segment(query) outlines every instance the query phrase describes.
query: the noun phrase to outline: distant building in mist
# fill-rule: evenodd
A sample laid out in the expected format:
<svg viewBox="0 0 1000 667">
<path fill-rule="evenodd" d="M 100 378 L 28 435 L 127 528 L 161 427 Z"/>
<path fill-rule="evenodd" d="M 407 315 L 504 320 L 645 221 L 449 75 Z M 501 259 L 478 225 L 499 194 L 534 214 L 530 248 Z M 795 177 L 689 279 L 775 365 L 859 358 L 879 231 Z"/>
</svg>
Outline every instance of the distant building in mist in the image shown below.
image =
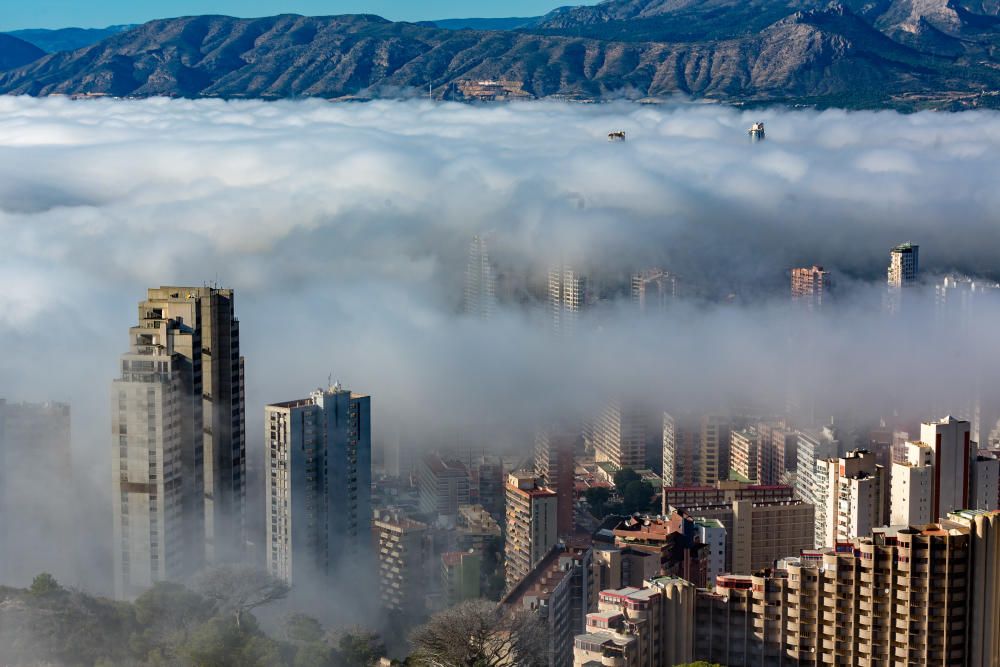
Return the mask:
<svg viewBox="0 0 1000 667">
<path fill-rule="evenodd" d="M 493 267 L 490 261 L 486 239 L 481 236 L 475 236 L 470 244 L 466 270 L 463 309 L 465 314 L 483 319 L 489 319 L 493 314 L 496 308 L 496 281 Z"/>
<path fill-rule="evenodd" d="M 730 435 L 732 426 L 731 419 L 722 415 L 706 415 L 701 418 L 700 441 L 700 464 L 699 485 L 713 485 L 716 481 L 728 478 L 731 466 L 730 445 L 731 439 Z"/>
<path fill-rule="evenodd" d="M 828 299 L 831 286 L 831 280 L 830 273 L 821 266 L 793 268 L 791 274 L 791 296 L 792 302 L 809 310 L 819 310 L 823 308 L 824 302 Z"/>
<path fill-rule="evenodd" d="M 506 491 L 505 571 L 507 590 L 513 589 L 550 551 L 557 542 L 558 537 L 557 514 L 557 493 L 543 485 L 540 479 L 532 473 L 521 471 L 508 475 Z"/>
<path fill-rule="evenodd" d="M 677 277 L 672 273 L 659 269 L 652 269 L 633 274 L 631 280 L 631 300 L 641 313 L 657 312 L 663 310 L 679 296 L 679 286 Z"/>
<path fill-rule="evenodd" d="M 756 429 L 752 428 L 745 429 L 732 431 L 730 439 L 731 457 L 731 464 L 730 469 L 743 481 L 751 483 L 759 483 L 759 470 L 761 447 L 761 438 Z"/>
<path fill-rule="evenodd" d="M 42 571 L 49 571 L 62 581 L 76 582 L 74 541 L 76 537 L 74 517 L 79 500 L 75 492 L 70 434 L 70 406 L 62 403 L 9 403 L 0 398 L 0 583 L 11 585 L 24 585 Z"/>
<path fill-rule="evenodd" d="M 332 576 L 340 564 L 361 562 L 370 557 L 371 505 L 371 431 L 370 398 L 335 385 L 328 389 L 314 391 L 308 398 L 265 406 L 265 469 L 269 471 L 266 493 L 266 561 L 269 572 L 287 582 L 295 583 L 297 577 L 309 582 L 315 575 Z"/>
<path fill-rule="evenodd" d="M 453 519 L 457 516 L 459 506 L 470 504 L 470 478 L 469 469 L 459 461 L 446 459 L 435 453 L 423 457 L 419 466 L 417 481 L 420 502 L 419 506 L 420 512 L 431 520 L 441 517 L 449 517 Z"/>
<path fill-rule="evenodd" d="M 558 532 L 559 536 L 570 535 L 574 532 L 575 473 L 575 454 L 582 438 L 581 434 L 578 430 L 552 427 L 538 431 L 535 441 L 535 472 L 541 479 L 543 483 L 557 493 L 557 516 Z"/>
<path fill-rule="evenodd" d="M 886 311 L 891 314 L 898 314 L 901 310 L 905 291 L 917 285 L 919 278 L 919 246 L 911 243 L 906 243 L 894 247 L 890 252 L 890 262 L 887 273 Z"/>
<path fill-rule="evenodd" d="M 641 407 L 633 404 L 614 401 L 607 406 L 595 424 L 593 438 L 596 462 L 610 462 L 616 469 L 628 468 L 637 469 L 645 467 L 646 455 L 647 414 Z"/>
<path fill-rule="evenodd" d="M 561 265 L 550 269 L 548 276 L 548 306 L 552 329 L 557 334 L 570 334 L 574 331 L 579 318 L 587 303 L 587 296 L 588 283 L 586 278 L 582 276 L 569 265 Z"/>
</svg>

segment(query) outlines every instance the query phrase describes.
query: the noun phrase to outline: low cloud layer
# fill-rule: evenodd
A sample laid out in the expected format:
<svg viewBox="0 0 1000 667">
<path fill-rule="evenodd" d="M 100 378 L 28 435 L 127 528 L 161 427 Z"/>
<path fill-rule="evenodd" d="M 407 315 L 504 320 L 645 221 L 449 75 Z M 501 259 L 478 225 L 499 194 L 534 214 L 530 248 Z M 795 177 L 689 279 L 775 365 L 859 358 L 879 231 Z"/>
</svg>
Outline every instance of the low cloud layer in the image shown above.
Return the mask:
<svg viewBox="0 0 1000 667">
<path fill-rule="evenodd" d="M 146 286 L 215 282 L 236 289 L 248 381 L 248 446 L 260 450 L 263 404 L 302 396 L 332 377 L 374 396 L 375 437 L 414 447 L 479 438 L 481 446 L 519 445 L 539 420 L 590 414 L 612 395 L 641 396 L 654 405 L 715 408 L 729 403 L 783 406 L 790 387 L 812 386 L 826 411 L 863 409 L 874 417 L 906 406 L 940 406 L 976 372 L 994 370 L 996 311 L 988 310 L 945 344 L 926 307 L 889 326 L 877 313 L 890 247 L 907 239 L 920 244 L 923 271 L 999 275 L 1000 114 L 862 113 L 764 110 L 750 114 L 715 106 L 572 105 L 549 103 L 481 107 L 413 101 L 334 105 L 323 102 L 93 101 L 0 97 L 0 230 L 4 243 L 0 297 L 0 381 L 9 400 L 63 400 L 73 403 L 75 465 L 96 499 L 110 486 L 108 388 Z M 468 239 L 488 232 L 493 258 L 508 275 L 523 276 L 523 294 L 537 293 L 547 266 L 566 260 L 591 273 L 607 298 L 571 342 L 548 336 L 540 304 L 507 305 L 488 324 L 458 316 Z M 641 320 L 612 296 L 623 275 L 650 266 L 667 267 L 698 287 L 701 301 Z M 836 271 L 843 304 L 820 317 L 803 319 L 786 308 L 787 268 L 820 263 Z M 768 140 L 750 145 L 746 129 L 756 119 L 766 122 Z M 95 533 L 110 529 L 110 518 L 94 511 Z M 626 143 L 609 143 L 606 134 L 625 129 Z"/>
</svg>

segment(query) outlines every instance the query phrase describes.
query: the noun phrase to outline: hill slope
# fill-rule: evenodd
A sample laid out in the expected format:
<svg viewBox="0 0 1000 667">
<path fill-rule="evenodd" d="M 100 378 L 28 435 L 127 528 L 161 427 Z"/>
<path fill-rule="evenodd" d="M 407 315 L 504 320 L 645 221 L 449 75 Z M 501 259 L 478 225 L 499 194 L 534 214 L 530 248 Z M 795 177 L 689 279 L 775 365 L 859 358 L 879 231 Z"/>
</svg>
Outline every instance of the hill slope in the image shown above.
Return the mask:
<svg viewBox="0 0 1000 667">
<path fill-rule="evenodd" d="M 25 41 L 10 35 L 0 33 L 0 71 L 17 68 L 37 60 L 45 55 L 44 51 Z"/>
<path fill-rule="evenodd" d="M 376 96 L 432 86 L 436 97 L 462 99 L 465 82 L 487 79 L 509 82 L 531 97 L 558 96 L 594 100 L 623 96 L 664 97 L 679 93 L 718 100 L 748 102 L 782 101 L 855 106 L 913 105 L 940 106 L 993 100 L 980 92 L 1000 90 L 1000 69 L 993 60 L 996 16 L 974 13 L 950 0 L 882 0 L 882 4 L 866 2 L 856 13 L 841 3 L 808 8 L 806 0 L 617 0 L 592 7 L 560 10 L 544 18 L 538 27 L 504 31 L 449 30 L 426 24 L 394 23 L 372 15 L 313 17 L 287 15 L 255 19 L 203 16 L 154 21 L 76 51 L 54 53 L 0 75 L 0 92 L 27 94 L 102 94 L 119 96 L 248 97 L 262 98 Z"/>
</svg>

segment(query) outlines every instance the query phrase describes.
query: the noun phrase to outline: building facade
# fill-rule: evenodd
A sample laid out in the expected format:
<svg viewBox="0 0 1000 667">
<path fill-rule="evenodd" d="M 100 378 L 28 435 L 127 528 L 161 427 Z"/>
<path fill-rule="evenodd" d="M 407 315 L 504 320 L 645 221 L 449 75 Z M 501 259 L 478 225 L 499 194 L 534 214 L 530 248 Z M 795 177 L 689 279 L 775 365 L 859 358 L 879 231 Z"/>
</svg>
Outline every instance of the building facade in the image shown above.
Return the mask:
<svg viewBox="0 0 1000 667">
<path fill-rule="evenodd" d="M 618 402 L 613 402 L 606 407 L 594 427 L 594 439 L 595 461 L 611 463 L 616 469 L 629 468 L 636 469 L 645 467 L 646 453 L 646 413 L 637 405 L 624 405 Z"/>
<path fill-rule="evenodd" d="M 831 286 L 831 280 L 830 273 L 820 266 L 794 268 L 791 272 L 791 296 L 792 302 L 809 310 L 819 310 L 823 308 L 824 301 L 828 299 Z"/>
<path fill-rule="evenodd" d="M 522 471 L 509 474 L 506 491 L 505 576 L 508 590 L 513 589 L 557 543 L 557 494 L 541 484 L 541 480 L 532 473 Z"/>
<path fill-rule="evenodd" d="M 859 537 L 869 535 L 875 527 L 884 525 L 888 518 L 886 511 L 888 504 L 888 480 L 883 467 L 877 463 L 874 453 L 864 450 L 853 450 L 844 457 L 828 460 L 826 464 L 828 479 L 828 490 L 825 539 L 823 546 L 831 546 Z"/>
<path fill-rule="evenodd" d="M 371 534 L 371 425 L 370 398 L 335 385 L 328 389 L 314 391 L 309 398 L 265 406 L 265 457 L 268 474 L 266 498 L 266 563 L 269 573 L 291 584 L 317 577 L 334 576 L 341 565 L 360 562 L 370 556 Z"/>
</svg>

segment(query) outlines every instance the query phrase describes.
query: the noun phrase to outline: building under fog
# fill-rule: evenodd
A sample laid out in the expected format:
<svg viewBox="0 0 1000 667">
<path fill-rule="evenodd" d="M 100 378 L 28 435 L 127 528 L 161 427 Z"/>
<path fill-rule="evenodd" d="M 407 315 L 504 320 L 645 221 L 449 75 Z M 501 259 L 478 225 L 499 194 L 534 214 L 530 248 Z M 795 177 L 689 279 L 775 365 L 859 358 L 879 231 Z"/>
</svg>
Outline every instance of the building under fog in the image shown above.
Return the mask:
<svg viewBox="0 0 1000 667">
<path fill-rule="evenodd" d="M 333 575 L 340 564 L 364 562 L 369 557 L 371 534 L 371 436 L 370 398 L 335 385 L 328 389 L 315 391 L 307 398 L 265 406 L 266 533 L 266 559 L 268 572 L 291 584 L 316 577 Z"/>
<path fill-rule="evenodd" d="M 647 414 L 640 406 L 614 401 L 607 406 L 595 424 L 593 438 L 596 461 L 609 463 L 617 469 L 630 468 L 634 469 L 645 468 L 646 450 Z"/>
<path fill-rule="evenodd" d="M 465 314 L 484 319 L 489 319 L 494 313 L 496 306 L 496 281 L 493 267 L 490 261 L 486 239 L 481 236 L 475 236 L 470 244 L 466 269 L 463 308 Z"/>
<path fill-rule="evenodd" d="M 905 292 L 918 284 L 919 276 L 919 246 L 911 243 L 906 243 L 894 247 L 890 252 L 890 262 L 887 273 L 886 311 L 891 314 L 898 314 L 901 310 Z"/>
<path fill-rule="evenodd" d="M 631 278 L 631 298 L 634 305 L 643 313 L 662 311 L 679 296 L 678 279 L 674 274 L 660 269 L 651 269 L 639 273 L 633 274 Z"/>
<path fill-rule="evenodd" d="M 564 264 L 551 268 L 548 275 L 548 307 L 552 330 L 557 334 L 570 334 L 574 331 L 581 313 L 586 306 L 588 283 L 586 278 L 575 271 L 573 267 Z"/>
<path fill-rule="evenodd" d="M 809 310 L 819 310 L 823 308 L 824 302 L 828 299 L 831 286 L 830 273 L 820 266 L 793 268 L 791 272 L 791 298 L 792 302 Z"/>
<path fill-rule="evenodd" d="M 42 571 L 49 571 L 62 580 L 75 581 L 74 516 L 79 500 L 75 492 L 70 437 L 70 406 L 62 403 L 10 403 L 0 398 L 0 582 L 13 585 L 25 584 Z"/>
</svg>

